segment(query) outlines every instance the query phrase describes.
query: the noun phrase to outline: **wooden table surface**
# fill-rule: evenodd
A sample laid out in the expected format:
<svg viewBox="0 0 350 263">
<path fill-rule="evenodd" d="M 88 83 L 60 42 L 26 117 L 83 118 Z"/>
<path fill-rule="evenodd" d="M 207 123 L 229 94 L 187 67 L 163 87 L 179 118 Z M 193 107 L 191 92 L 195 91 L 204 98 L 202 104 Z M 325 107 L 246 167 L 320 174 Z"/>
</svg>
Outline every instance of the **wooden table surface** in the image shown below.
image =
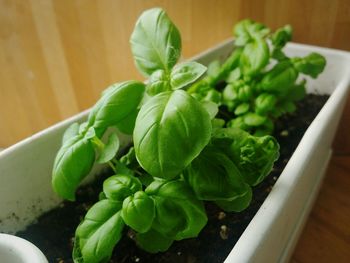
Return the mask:
<svg viewBox="0 0 350 263">
<path fill-rule="evenodd" d="M 142 79 L 133 66 L 128 40 L 136 19 L 142 10 L 156 6 L 164 7 L 181 31 L 184 57 L 189 57 L 231 36 L 233 24 L 242 18 L 250 18 L 264 23 L 273 29 L 290 23 L 294 29 L 294 41 L 328 47 L 350 50 L 350 0 L 344 0 L 201 0 L 98 0 L 0 0 L 0 148 L 6 147 L 42 129 L 92 106 L 102 90 L 112 83 L 133 78 Z M 350 214 L 349 210 L 350 174 L 349 156 L 350 150 L 350 106 L 347 106 L 335 144 L 336 156 L 332 159 L 325 182 L 301 239 L 292 258 L 292 262 L 305 263 L 310 262 L 350 262 Z"/>
</svg>

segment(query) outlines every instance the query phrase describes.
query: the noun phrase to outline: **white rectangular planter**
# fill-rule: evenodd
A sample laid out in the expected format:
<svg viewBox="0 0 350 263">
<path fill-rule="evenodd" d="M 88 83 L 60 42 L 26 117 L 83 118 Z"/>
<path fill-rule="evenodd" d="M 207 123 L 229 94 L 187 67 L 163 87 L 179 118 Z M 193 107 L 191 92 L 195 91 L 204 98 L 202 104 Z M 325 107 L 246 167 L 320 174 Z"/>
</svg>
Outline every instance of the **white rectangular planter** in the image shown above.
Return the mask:
<svg viewBox="0 0 350 263">
<path fill-rule="evenodd" d="M 308 92 L 314 92 L 331 94 L 330 98 L 307 130 L 303 138 L 271 192 L 229 255 L 225 262 L 269 262 L 287 262 L 295 244 L 315 197 L 331 154 L 331 145 L 346 99 L 350 82 L 350 53 L 329 49 L 291 43 L 287 46 L 286 50 L 289 55 L 298 56 L 303 56 L 311 52 L 319 52 L 327 58 L 327 67 L 317 80 L 308 79 Z M 86 119 L 88 112 L 86 111 L 47 129 L 1 152 L 0 153 L 0 232 L 7 233 L 13 233 L 24 228 L 42 213 L 58 205 L 61 201 L 51 190 L 51 171 L 54 158 L 60 146 L 62 134 L 71 123 Z M 193 58 L 193 60 L 206 64 L 215 59 L 227 57 L 232 50 L 233 40 L 229 40 Z M 96 166 L 95 171 L 100 168 Z"/>
</svg>

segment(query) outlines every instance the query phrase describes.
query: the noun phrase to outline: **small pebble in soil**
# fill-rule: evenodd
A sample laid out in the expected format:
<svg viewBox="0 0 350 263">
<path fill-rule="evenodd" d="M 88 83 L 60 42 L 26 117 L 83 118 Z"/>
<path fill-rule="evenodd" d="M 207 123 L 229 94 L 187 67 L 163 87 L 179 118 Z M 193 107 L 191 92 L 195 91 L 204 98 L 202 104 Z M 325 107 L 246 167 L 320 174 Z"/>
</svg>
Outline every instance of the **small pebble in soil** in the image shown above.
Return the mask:
<svg viewBox="0 0 350 263">
<path fill-rule="evenodd" d="M 226 217 L 226 213 L 222 211 L 220 213 L 219 211 L 218 218 L 220 220 L 222 220 Z"/>
<path fill-rule="evenodd" d="M 285 137 L 287 137 L 289 135 L 289 131 L 287 130 L 283 130 L 280 134 L 280 136 Z"/>
<path fill-rule="evenodd" d="M 226 240 L 228 239 L 228 231 L 229 233 L 228 228 L 226 225 L 221 225 L 220 230 L 220 235 L 221 239 Z"/>
</svg>

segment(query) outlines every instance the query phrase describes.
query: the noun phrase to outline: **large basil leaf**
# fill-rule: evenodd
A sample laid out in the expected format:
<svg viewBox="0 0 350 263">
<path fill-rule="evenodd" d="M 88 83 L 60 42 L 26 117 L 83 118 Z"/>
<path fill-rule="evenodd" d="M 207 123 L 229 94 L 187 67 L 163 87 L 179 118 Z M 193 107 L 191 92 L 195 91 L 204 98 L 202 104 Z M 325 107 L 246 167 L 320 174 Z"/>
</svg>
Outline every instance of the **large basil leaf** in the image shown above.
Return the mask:
<svg viewBox="0 0 350 263">
<path fill-rule="evenodd" d="M 171 72 L 170 77 L 170 83 L 172 88 L 175 89 L 179 89 L 189 85 L 190 84 L 194 82 L 204 74 L 207 69 L 205 66 L 196 62 L 185 62 L 179 64 L 175 66 Z"/>
<path fill-rule="evenodd" d="M 137 118 L 133 136 L 136 156 L 141 166 L 152 176 L 170 179 L 180 174 L 183 169 L 197 156 L 210 140 L 211 130 L 211 120 L 209 115 L 199 102 L 182 90 L 177 90 L 173 92 L 163 92 L 153 97 L 145 104 L 141 108 Z"/>
<path fill-rule="evenodd" d="M 267 44 L 265 40 L 261 38 L 254 38 L 254 40 L 246 45 L 244 48 L 242 53 L 240 57 L 240 68 L 244 75 L 254 76 L 258 73 L 268 64 L 269 60 L 269 49 Z"/>
<path fill-rule="evenodd" d="M 90 113 L 88 121 L 89 125 L 94 127 L 97 132 L 100 129 L 105 129 L 111 126 L 116 125 L 125 118 L 131 114 L 136 110 L 142 99 L 144 94 L 145 86 L 142 82 L 134 81 L 125 81 L 127 82 L 118 83 L 113 85 L 104 93 L 99 101 L 95 105 L 92 109 Z"/>
<path fill-rule="evenodd" d="M 153 229 L 165 236 L 177 240 L 196 237 L 202 229 L 207 224 L 207 217 L 205 212 L 203 203 L 197 199 L 194 193 L 184 181 L 178 180 L 173 180 L 169 181 L 160 179 L 154 181 L 147 187 L 145 191 L 155 202 L 156 216 L 153 222 L 152 229 Z"/>
<path fill-rule="evenodd" d="M 240 172 L 236 166 L 226 155 L 212 146 L 210 147 L 206 147 L 202 152 L 191 164 L 184 172 L 184 176 L 186 180 L 195 192 L 197 197 L 201 200 L 213 201 L 220 200 L 232 201 L 240 197 L 250 190 L 250 188 L 245 182 Z"/>
<path fill-rule="evenodd" d="M 68 127 L 64 133 L 62 140 L 62 144 L 63 144 L 69 140 L 70 139 L 74 137 L 79 134 L 79 129 L 80 125 L 78 123 L 74 123 L 72 124 Z"/>
<path fill-rule="evenodd" d="M 103 199 L 90 208 L 81 224 L 77 227 L 74 248 L 75 253 L 73 254 L 75 262 L 93 263 L 98 262 L 106 262 L 111 256 L 114 247 L 121 238 L 124 223 L 122 219 L 120 210 L 121 208 L 121 202 L 112 201 L 107 199 Z"/>
<path fill-rule="evenodd" d="M 143 12 L 136 23 L 135 27 L 130 39 L 131 49 L 134 57 L 135 63 L 140 72 L 146 76 L 151 75 L 155 70 L 162 69 L 169 73 L 171 69 L 179 59 L 181 52 L 181 39 L 179 31 L 169 18 L 165 11 L 159 8 L 154 8 Z"/>
<path fill-rule="evenodd" d="M 216 132 L 213 136 L 213 143 L 222 149 L 227 155 L 237 166 L 247 184 L 254 186 L 258 184 L 268 175 L 272 168 L 274 163 L 279 158 L 279 145 L 275 138 L 271 136 L 255 137 L 244 131 L 236 128 L 225 128 L 216 130 Z"/>
<path fill-rule="evenodd" d="M 154 202 L 145 192 L 139 191 L 133 195 L 128 197 L 123 201 L 122 214 L 125 223 L 139 233 L 143 233 L 147 232 L 151 228 L 155 214 L 155 207 Z"/>
<path fill-rule="evenodd" d="M 67 140 L 64 144 L 63 144 L 56 157 L 54 163 L 52 177 L 52 185 L 55 192 L 65 199 L 71 200 L 75 200 L 75 191 L 79 184 L 83 179 L 90 171 L 93 165 L 95 158 L 95 153 L 92 144 L 88 139 L 83 137 L 83 135 L 77 135 Z"/>
</svg>

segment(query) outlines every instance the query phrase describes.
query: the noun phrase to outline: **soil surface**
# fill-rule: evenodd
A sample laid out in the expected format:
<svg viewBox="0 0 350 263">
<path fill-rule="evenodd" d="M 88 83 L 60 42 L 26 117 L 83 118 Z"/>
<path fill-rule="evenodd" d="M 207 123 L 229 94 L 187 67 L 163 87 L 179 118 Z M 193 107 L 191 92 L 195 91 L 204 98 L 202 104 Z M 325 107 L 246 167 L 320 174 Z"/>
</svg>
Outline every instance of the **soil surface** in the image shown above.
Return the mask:
<svg viewBox="0 0 350 263">
<path fill-rule="evenodd" d="M 210 263 L 223 262 L 269 193 L 309 125 L 327 100 L 329 96 L 321 95 L 308 95 L 297 107 L 297 112 L 284 117 L 278 121 L 274 134 L 281 146 L 279 159 L 270 175 L 259 185 L 253 189 L 254 193 L 252 203 L 245 211 L 238 213 L 226 213 L 213 204 L 207 202 L 206 206 L 209 222 L 197 238 L 175 242 L 167 252 L 155 254 L 149 254 L 136 247 L 133 239 L 133 234 L 130 230 L 126 229 L 122 239 L 115 248 L 111 262 L 142 262 L 157 263 L 161 262 L 180 263 Z M 110 175 L 111 171 L 105 171 L 93 185 L 82 188 L 77 191 L 77 202 L 63 202 L 59 207 L 41 216 L 36 223 L 28 227 L 26 231 L 17 234 L 38 246 L 48 258 L 49 262 L 67 263 L 72 261 L 71 254 L 75 229 L 85 214 L 89 207 L 97 201 L 103 180 L 106 176 Z"/>
</svg>

